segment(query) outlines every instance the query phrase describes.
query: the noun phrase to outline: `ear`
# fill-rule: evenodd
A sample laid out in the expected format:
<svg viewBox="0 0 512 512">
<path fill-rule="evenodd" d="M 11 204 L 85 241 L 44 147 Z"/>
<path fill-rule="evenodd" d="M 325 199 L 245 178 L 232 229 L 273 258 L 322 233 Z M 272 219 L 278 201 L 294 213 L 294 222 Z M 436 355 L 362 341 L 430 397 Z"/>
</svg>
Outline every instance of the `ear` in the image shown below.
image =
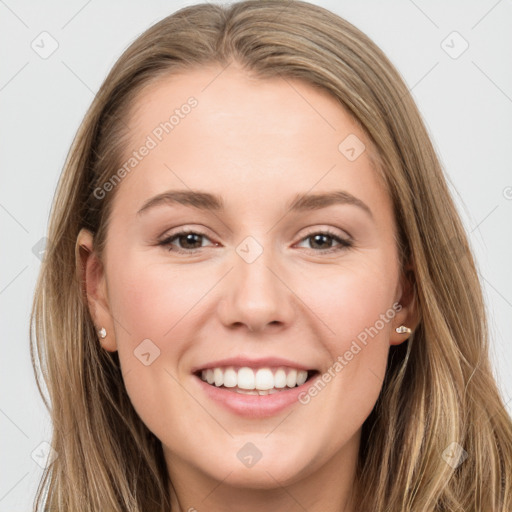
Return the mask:
<svg viewBox="0 0 512 512">
<path fill-rule="evenodd" d="M 96 333 L 103 327 L 107 334 L 105 338 L 102 338 L 98 335 L 99 342 L 104 349 L 113 352 L 117 350 L 117 346 L 115 338 L 113 318 L 110 311 L 104 266 L 94 249 L 94 239 L 92 233 L 88 230 L 84 228 L 79 232 L 77 239 L 75 249 L 77 272 L 82 288 L 82 293 L 86 298 L 90 314 L 95 325 Z"/>
<path fill-rule="evenodd" d="M 390 337 L 390 345 L 399 345 L 408 339 L 414 332 L 420 321 L 420 314 L 417 301 L 416 284 L 414 268 L 412 264 L 408 263 L 402 270 L 395 297 L 395 303 L 400 304 L 400 308 L 395 315 L 392 324 L 392 329 Z M 411 329 L 412 333 L 397 333 L 395 329 L 402 325 Z"/>
</svg>

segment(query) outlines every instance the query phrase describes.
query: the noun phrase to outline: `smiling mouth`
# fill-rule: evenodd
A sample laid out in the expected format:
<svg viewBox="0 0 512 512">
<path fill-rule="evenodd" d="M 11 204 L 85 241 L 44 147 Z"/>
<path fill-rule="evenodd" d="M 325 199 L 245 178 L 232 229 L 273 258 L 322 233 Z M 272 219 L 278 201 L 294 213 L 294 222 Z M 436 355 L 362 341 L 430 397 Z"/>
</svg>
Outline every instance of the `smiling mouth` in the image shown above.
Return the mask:
<svg viewBox="0 0 512 512">
<path fill-rule="evenodd" d="M 302 370 L 282 366 L 276 367 L 267 367 L 259 368 L 227 366 L 228 367 L 218 367 L 199 370 L 194 374 L 207 384 L 221 389 L 242 394 L 257 395 L 267 395 L 277 393 L 295 388 L 302 385 L 319 373 L 317 370 Z"/>
</svg>

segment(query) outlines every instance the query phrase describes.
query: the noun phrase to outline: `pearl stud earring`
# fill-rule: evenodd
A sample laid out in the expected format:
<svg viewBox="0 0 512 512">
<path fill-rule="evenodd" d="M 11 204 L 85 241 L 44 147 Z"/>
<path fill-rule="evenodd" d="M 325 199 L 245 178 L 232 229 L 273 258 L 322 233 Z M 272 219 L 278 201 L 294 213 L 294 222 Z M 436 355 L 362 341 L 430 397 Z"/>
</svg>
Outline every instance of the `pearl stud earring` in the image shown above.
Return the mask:
<svg viewBox="0 0 512 512">
<path fill-rule="evenodd" d="M 98 333 L 101 338 L 104 339 L 107 335 L 106 329 L 103 327 L 100 329 L 99 329 Z"/>
</svg>

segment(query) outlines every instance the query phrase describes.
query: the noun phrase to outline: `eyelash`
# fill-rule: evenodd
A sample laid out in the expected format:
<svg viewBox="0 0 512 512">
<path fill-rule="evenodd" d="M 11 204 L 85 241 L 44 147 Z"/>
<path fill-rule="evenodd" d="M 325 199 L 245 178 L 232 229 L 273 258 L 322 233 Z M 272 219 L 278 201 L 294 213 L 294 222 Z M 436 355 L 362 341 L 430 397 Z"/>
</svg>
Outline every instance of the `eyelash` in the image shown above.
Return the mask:
<svg viewBox="0 0 512 512">
<path fill-rule="evenodd" d="M 327 229 L 321 231 L 313 232 L 301 239 L 301 242 L 316 235 L 326 235 L 339 243 L 339 246 L 323 250 L 309 249 L 314 252 L 323 254 L 337 252 L 353 247 L 353 243 L 351 240 L 342 238 L 331 230 Z M 200 231 L 192 230 L 183 230 L 169 236 L 158 242 L 158 246 L 168 247 L 168 251 L 180 254 L 187 254 L 189 255 L 194 254 L 203 248 L 189 249 L 171 249 L 171 242 L 187 234 L 195 234 L 208 239 L 208 236 Z"/>
</svg>

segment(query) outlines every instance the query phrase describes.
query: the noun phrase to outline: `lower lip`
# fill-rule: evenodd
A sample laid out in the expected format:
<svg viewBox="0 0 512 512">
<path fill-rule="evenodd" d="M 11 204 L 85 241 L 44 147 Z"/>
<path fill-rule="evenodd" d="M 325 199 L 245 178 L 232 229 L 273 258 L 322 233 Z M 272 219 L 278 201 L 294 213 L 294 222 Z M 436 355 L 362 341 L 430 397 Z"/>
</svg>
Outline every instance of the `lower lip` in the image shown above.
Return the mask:
<svg viewBox="0 0 512 512">
<path fill-rule="evenodd" d="M 196 376 L 195 377 L 206 394 L 211 399 L 217 402 L 230 411 L 242 416 L 249 418 L 263 418 L 273 416 L 278 414 L 295 403 L 299 402 L 298 398 L 301 393 L 306 391 L 317 377 L 317 374 L 302 385 L 272 394 L 266 395 L 254 395 L 244 394 L 211 385 Z"/>
</svg>

